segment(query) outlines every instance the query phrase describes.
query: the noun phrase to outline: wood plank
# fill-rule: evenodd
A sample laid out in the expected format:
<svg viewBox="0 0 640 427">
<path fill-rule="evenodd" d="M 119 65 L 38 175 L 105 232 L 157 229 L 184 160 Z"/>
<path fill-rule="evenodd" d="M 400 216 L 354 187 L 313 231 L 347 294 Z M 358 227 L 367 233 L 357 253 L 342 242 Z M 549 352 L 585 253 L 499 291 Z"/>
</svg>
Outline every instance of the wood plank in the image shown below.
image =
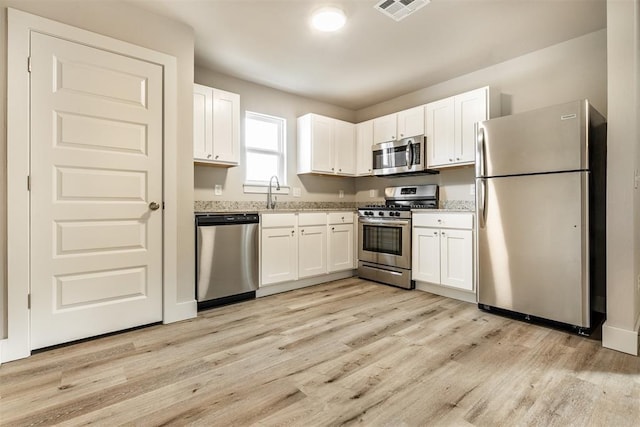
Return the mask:
<svg viewBox="0 0 640 427">
<path fill-rule="evenodd" d="M 212 426 L 333 425 L 401 426 L 438 425 L 482 426 L 487 425 L 601 425 L 634 426 L 640 417 L 640 358 L 602 348 L 598 335 L 588 338 L 479 311 L 474 305 L 418 291 L 409 291 L 351 278 L 200 312 L 198 318 L 169 325 L 156 325 L 41 352 L 29 358 L 0 366 L 0 425 L 123 425 L 177 425 L 192 424 Z"/>
</svg>

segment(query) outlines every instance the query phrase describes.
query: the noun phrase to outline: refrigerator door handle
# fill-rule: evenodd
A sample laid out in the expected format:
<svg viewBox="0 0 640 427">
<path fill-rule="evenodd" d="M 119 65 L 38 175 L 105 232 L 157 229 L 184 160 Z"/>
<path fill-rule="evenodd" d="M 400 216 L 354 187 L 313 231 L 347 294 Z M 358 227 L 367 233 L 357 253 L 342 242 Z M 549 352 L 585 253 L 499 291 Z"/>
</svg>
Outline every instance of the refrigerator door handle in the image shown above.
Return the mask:
<svg viewBox="0 0 640 427">
<path fill-rule="evenodd" d="M 481 178 L 477 180 L 477 187 L 478 209 L 478 220 L 480 228 L 485 228 L 486 222 L 486 179 Z"/>
<path fill-rule="evenodd" d="M 476 177 L 484 177 L 486 168 L 485 161 L 485 135 L 484 128 L 480 127 L 477 123 L 475 125 L 476 129 Z"/>
</svg>

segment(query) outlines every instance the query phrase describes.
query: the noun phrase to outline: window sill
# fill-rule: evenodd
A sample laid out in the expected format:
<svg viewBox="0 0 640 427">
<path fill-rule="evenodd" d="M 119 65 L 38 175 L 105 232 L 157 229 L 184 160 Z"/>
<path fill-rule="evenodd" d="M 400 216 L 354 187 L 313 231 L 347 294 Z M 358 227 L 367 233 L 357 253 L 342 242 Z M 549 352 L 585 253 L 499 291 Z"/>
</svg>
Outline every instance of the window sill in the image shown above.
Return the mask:
<svg viewBox="0 0 640 427">
<path fill-rule="evenodd" d="M 254 184 L 243 184 L 243 192 L 246 194 L 267 194 L 269 186 L 268 185 Z M 277 195 L 288 195 L 290 192 L 290 186 L 280 186 L 280 190 L 276 190 L 276 186 L 272 186 L 272 194 Z"/>
</svg>

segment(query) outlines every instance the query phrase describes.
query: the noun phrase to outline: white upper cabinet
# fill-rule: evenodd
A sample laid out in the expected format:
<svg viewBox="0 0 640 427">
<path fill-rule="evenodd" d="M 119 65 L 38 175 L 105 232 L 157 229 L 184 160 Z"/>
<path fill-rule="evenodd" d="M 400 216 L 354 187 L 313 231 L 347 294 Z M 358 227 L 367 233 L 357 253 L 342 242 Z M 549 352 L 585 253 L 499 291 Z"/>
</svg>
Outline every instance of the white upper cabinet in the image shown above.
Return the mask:
<svg viewBox="0 0 640 427">
<path fill-rule="evenodd" d="M 372 163 L 373 165 L 372 156 L 373 134 L 373 119 L 365 122 L 359 123 L 356 126 L 356 176 L 368 176 L 372 175 Z"/>
<path fill-rule="evenodd" d="M 397 113 L 391 114 L 373 119 L 373 132 L 374 144 L 385 142 L 393 141 L 397 139 Z"/>
<path fill-rule="evenodd" d="M 405 110 L 373 119 L 373 138 L 374 144 L 385 142 L 393 141 L 404 138 L 424 134 L 425 130 L 424 119 L 424 106 L 419 106 Z"/>
<path fill-rule="evenodd" d="M 424 109 L 423 105 L 412 108 L 397 113 L 397 133 L 398 139 L 421 135 L 425 134 Z"/>
<path fill-rule="evenodd" d="M 354 176 L 356 171 L 355 146 L 355 124 L 311 113 L 298 118 L 297 122 L 298 128 L 298 174 L 313 173 L 336 175 Z"/>
<path fill-rule="evenodd" d="M 193 138 L 194 161 L 201 163 L 224 166 L 233 166 L 238 165 L 240 156 L 240 98 L 237 94 L 197 84 L 194 84 L 193 100 L 194 104 L 194 134 Z"/>
<path fill-rule="evenodd" d="M 483 121 L 499 115 L 500 104 L 497 91 L 490 91 L 489 87 L 485 87 L 430 103 L 426 105 L 425 114 L 427 145 L 427 167 L 434 168 L 473 164 L 475 160 L 475 122 Z"/>
</svg>

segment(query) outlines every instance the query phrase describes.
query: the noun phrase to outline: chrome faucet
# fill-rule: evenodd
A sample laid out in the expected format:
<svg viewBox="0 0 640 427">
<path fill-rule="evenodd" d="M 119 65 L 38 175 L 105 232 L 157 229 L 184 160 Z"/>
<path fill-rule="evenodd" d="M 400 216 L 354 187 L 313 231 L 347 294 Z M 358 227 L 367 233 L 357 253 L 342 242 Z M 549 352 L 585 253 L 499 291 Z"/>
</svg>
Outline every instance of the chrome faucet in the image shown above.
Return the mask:
<svg viewBox="0 0 640 427">
<path fill-rule="evenodd" d="M 280 185 L 278 179 L 276 175 L 273 175 L 270 179 L 268 188 L 267 197 L 267 209 L 275 209 L 275 206 L 277 201 L 277 197 L 273 196 L 272 193 L 272 186 L 273 180 L 275 177 L 276 183 L 276 190 L 279 191 L 280 189 Z"/>
</svg>

